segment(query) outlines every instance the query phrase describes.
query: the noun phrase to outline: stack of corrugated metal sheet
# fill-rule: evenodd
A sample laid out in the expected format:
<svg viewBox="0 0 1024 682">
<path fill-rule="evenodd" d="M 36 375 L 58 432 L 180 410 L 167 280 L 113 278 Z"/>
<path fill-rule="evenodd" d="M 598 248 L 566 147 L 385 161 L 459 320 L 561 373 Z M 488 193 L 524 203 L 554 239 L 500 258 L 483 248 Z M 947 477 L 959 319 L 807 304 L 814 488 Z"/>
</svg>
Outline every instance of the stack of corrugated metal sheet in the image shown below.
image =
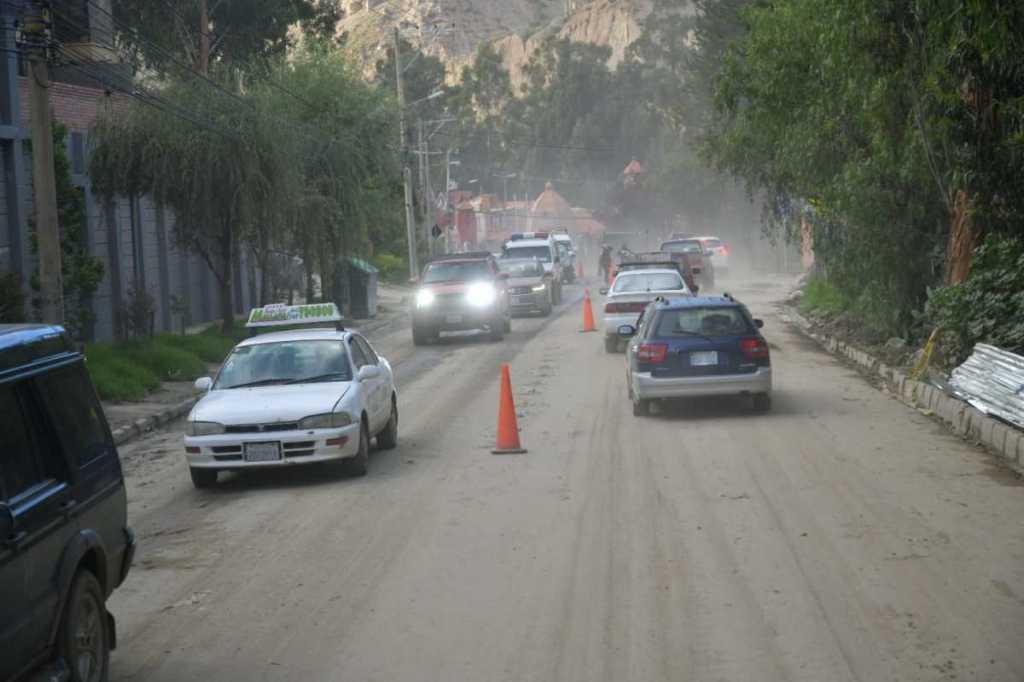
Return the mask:
<svg viewBox="0 0 1024 682">
<path fill-rule="evenodd" d="M 972 355 L 952 373 L 950 384 L 955 395 L 985 413 L 999 418 L 1024 430 L 1024 357 L 986 344 L 977 344 Z"/>
</svg>

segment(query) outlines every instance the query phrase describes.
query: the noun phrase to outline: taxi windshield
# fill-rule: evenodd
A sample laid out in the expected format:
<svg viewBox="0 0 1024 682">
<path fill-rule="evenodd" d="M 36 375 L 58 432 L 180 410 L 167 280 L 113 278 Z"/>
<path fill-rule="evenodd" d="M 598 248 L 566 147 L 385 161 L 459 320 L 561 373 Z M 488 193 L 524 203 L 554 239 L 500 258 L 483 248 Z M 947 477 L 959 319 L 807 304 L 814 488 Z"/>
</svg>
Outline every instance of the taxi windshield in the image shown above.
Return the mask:
<svg viewBox="0 0 1024 682">
<path fill-rule="evenodd" d="M 499 261 L 499 266 L 501 271 L 507 273 L 512 277 L 516 278 L 521 277 L 535 277 L 544 275 L 544 270 L 540 262 L 534 259 L 507 259 Z"/>
<path fill-rule="evenodd" d="M 214 385 L 214 389 L 226 389 L 290 383 L 310 383 L 330 381 L 352 381 L 351 367 L 342 341 L 336 340 L 291 340 L 236 347 L 226 361 Z"/>
<path fill-rule="evenodd" d="M 461 261 L 433 263 L 427 266 L 422 279 L 423 283 L 434 283 L 486 279 L 490 277 L 492 273 L 486 261 Z"/>
</svg>

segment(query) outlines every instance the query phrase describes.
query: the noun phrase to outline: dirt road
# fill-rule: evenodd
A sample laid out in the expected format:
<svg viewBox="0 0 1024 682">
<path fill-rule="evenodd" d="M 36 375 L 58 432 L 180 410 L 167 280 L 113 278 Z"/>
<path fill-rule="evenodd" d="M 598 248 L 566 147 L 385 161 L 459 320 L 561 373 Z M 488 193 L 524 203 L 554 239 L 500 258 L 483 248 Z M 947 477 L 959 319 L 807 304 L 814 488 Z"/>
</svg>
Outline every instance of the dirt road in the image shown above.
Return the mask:
<svg viewBox="0 0 1024 682">
<path fill-rule="evenodd" d="M 774 309 L 786 282 L 768 278 L 733 288 L 765 322 L 777 378 L 774 410 L 763 417 L 732 401 L 683 405 L 644 420 L 630 415 L 621 355 L 605 355 L 599 334 L 579 335 L 579 304 L 550 321 L 518 319 L 505 344 L 460 341 L 414 350 L 406 330 L 398 328 L 375 343 L 398 366 L 402 442 L 396 451 L 375 453 L 366 479 L 330 480 L 317 470 L 231 477 L 213 491 L 193 491 L 181 457 L 181 429 L 155 434 L 124 449 L 131 501 L 129 513 L 142 545 L 132 575 L 110 604 L 119 621 L 119 647 L 113 658 L 113 680 L 459 681 L 776 681 L 1023 680 L 1024 665 L 1024 486 L 977 449 L 952 438 L 936 423 L 878 392 L 851 370 L 783 326 Z M 498 370 L 500 361 L 511 362 L 526 456 L 493 456 Z"/>
</svg>

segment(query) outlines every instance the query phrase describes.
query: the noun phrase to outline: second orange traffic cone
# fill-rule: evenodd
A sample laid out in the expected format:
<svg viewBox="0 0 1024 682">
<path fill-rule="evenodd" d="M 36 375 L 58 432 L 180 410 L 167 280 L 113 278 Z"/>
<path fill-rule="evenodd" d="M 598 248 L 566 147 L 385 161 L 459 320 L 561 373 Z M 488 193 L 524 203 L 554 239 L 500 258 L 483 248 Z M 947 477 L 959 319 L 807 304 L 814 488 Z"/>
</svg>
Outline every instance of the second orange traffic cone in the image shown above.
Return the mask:
<svg viewBox="0 0 1024 682">
<path fill-rule="evenodd" d="M 527 453 L 526 449 L 521 447 L 510 377 L 510 366 L 506 363 L 501 365 L 501 376 L 496 446 L 492 450 L 492 454 L 518 454 Z"/>
<path fill-rule="evenodd" d="M 582 332 L 597 332 L 592 307 L 591 299 L 589 293 L 589 289 L 586 288 L 583 303 L 583 327 Z"/>
</svg>

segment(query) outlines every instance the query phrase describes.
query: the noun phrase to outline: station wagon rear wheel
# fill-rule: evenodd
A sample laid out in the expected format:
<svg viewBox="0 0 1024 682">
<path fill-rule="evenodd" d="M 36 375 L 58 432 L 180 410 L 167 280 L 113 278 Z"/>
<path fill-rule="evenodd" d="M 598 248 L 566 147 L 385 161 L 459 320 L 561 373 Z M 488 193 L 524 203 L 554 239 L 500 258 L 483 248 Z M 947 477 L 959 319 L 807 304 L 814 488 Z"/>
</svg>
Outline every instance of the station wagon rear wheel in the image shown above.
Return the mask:
<svg viewBox="0 0 1024 682">
<path fill-rule="evenodd" d="M 763 413 L 770 411 L 772 402 L 770 393 L 761 393 L 757 394 L 754 394 L 752 399 L 754 411 Z"/>
<path fill-rule="evenodd" d="M 108 679 L 109 665 L 109 654 L 107 620 L 102 590 L 95 576 L 89 570 L 81 569 L 74 578 L 65 608 L 58 637 L 58 653 L 69 666 L 71 682 L 104 682 Z"/>
<path fill-rule="evenodd" d="M 633 415 L 637 417 L 642 417 L 650 415 L 650 400 L 640 399 L 635 399 L 632 403 Z"/>
</svg>

